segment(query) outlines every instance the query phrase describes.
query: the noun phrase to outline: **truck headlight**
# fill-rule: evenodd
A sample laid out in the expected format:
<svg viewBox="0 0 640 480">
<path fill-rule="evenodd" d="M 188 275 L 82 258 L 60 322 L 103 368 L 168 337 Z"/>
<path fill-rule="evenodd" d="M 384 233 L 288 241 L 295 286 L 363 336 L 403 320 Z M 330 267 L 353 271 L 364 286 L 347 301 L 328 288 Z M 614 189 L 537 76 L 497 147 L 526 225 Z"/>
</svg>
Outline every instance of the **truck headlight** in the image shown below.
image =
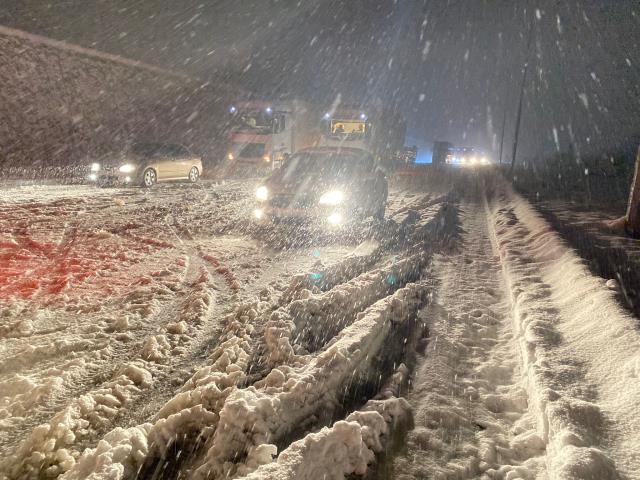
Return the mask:
<svg viewBox="0 0 640 480">
<path fill-rule="evenodd" d="M 256 191 L 256 196 L 257 200 L 262 201 L 266 201 L 268 198 L 268 190 L 266 186 L 260 186 Z"/>
<path fill-rule="evenodd" d="M 320 205 L 329 205 L 333 206 L 338 205 L 343 202 L 344 198 L 344 192 L 337 190 L 327 192 L 320 197 L 319 202 Z"/>
<path fill-rule="evenodd" d="M 136 166 L 131 164 L 125 164 L 119 167 L 119 172 L 124 173 L 129 173 L 133 172 L 136 168 Z"/>
<path fill-rule="evenodd" d="M 97 172 L 99 171 L 101 167 L 99 163 L 92 163 L 90 168 L 91 170 L 91 172 Z"/>
</svg>

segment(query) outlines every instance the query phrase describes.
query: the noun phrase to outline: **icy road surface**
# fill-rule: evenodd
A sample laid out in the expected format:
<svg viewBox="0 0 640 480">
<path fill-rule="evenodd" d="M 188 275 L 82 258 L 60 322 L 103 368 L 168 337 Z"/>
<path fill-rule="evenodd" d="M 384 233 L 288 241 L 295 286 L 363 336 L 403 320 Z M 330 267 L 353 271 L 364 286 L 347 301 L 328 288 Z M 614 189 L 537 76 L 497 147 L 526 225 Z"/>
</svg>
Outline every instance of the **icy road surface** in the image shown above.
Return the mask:
<svg viewBox="0 0 640 480">
<path fill-rule="evenodd" d="M 311 235 L 289 226 L 256 230 L 248 221 L 256 182 L 248 180 L 191 185 L 161 185 L 153 189 L 98 189 L 74 186 L 6 187 L 0 193 L 0 478 L 130 479 L 163 478 L 340 479 L 350 475 L 372 478 L 595 479 L 640 478 L 640 343 L 635 320 L 620 307 L 616 292 L 608 289 L 510 187 L 495 175 L 459 174 L 420 179 L 412 186 L 392 187 L 386 222 L 367 223 L 343 236 Z"/>
</svg>

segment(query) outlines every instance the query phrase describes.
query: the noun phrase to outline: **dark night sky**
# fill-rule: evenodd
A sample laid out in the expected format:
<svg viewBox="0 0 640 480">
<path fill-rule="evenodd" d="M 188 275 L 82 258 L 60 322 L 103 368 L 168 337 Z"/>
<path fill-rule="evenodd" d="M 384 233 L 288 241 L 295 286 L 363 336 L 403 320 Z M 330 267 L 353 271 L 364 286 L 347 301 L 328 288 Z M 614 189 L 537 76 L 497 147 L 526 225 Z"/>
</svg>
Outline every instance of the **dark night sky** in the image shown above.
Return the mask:
<svg viewBox="0 0 640 480">
<path fill-rule="evenodd" d="M 620 148 L 631 150 L 640 139 L 638 116 L 640 101 L 640 7 L 638 0 L 414 0 L 215 0 L 82 0 L 47 2 L 40 0 L 3 0 L 0 24 L 21 29 L 178 70 L 204 78 L 214 77 L 240 81 L 265 95 L 290 93 L 325 102 L 338 94 L 363 101 L 375 97 L 397 102 L 408 113 L 410 140 L 427 145 L 434 139 L 448 139 L 456 143 L 496 148 L 506 107 L 507 117 L 506 145 L 511 145 L 522 65 L 526 59 L 528 25 L 534 26 L 522 129 L 522 154 L 526 156 L 568 150 L 570 143 L 578 153 L 608 153 Z"/>
</svg>

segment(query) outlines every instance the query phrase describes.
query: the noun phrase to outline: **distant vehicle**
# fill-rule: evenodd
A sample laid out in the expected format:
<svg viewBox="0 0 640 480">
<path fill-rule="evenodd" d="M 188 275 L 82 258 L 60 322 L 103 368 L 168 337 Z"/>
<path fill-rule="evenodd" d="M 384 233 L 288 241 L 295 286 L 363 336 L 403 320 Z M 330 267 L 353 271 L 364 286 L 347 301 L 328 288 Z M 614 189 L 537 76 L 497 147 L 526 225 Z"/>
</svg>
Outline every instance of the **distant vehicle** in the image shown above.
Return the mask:
<svg viewBox="0 0 640 480">
<path fill-rule="evenodd" d="M 410 165 L 416 163 L 418 150 L 417 146 L 413 146 L 409 147 L 405 146 L 399 153 L 398 160 L 401 165 Z"/>
<path fill-rule="evenodd" d="M 453 166 L 470 167 L 487 166 L 491 164 L 491 162 L 487 156 L 480 150 L 470 147 L 454 147 L 449 149 L 446 158 L 446 164 Z"/>
<path fill-rule="evenodd" d="M 88 177 L 90 181 L 100 185 L 122 184 L 127 185 L 139 185 L 150 187 L 159 182 L 178 180 L 186 180 L 195 184 L 199 179 L 203 171 L 201 158 L 191 153 L 186 147 L 176 144 L 150 143 L 136 143 L 130 149 L 121 155 L 91 164 L 91 172 Z"/>
<path fill-rule="evenodd" d="M 339 227 L 372 216 L 380 219 L 384 217 L 388 192 L 388 185 L 384 171 L 377 166 L 373 156 L 362 149 L 331 147 L 316 147 L 302 150 L 296 153 L 279 169 L 274 172 L 256 191 L 257 204 L 253 214 L 256 221 L 269 221 L 275 219 L 289 219 L 310 220 L 332 228 Z"/>
<path fill-rule="evenodd" d="M 266 168 L 273 169 L 281 165 L 286 158 L 300 149 L 312 146 L 317 143 L 320 133 L 319 119 L 320 113 L 314 109 L 312 105 L 298 100 L 280 102 L 254 101 L 239 102 L 229 107 L 230 123 L 228 138 L 229 142 L 226 163 L 240 167 Z"/>
<path fill-rule="evenodd" d="M 442 141 L 435 141 L 433 147 L 433 152 L 432 161 L 433 165 L 443 165 L 447 163 L 447 159 L 453 147 L 453 146 L 450 142 Z"/>
</svg>

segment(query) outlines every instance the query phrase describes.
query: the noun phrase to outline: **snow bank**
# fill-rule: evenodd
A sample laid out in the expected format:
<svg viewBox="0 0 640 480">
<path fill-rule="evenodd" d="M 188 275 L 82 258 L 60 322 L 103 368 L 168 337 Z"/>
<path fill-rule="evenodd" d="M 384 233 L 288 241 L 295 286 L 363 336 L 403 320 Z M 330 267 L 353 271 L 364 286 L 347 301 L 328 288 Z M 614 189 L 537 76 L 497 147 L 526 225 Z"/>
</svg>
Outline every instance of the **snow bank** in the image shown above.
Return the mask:
<svg viewBox="0 0 640 480">
<path fill-rule="evenodd" d="M 265 327 L 265 362 L 272 367 L 288 361 L 293 362 L 296 353 L 304 354 L 320 348 L 346 326 L 355 320 L 357 313 L 402 285 L 417 278 L 430 257 L 430 253 L 421 253 L 399 260 L 393 260 L 383 267 L 363 274 L 322 294 L 314 295 L 309 291 L 300 299 L 293 301 L 287 308 L 272 313 Z"/>
<path fill-rule="evenodd" d="M 547 467 L 553 478 L 567 479 L 602 478 L 640 478 L 640 459 L 637 454 L 640 443 L 640 385 L 637 380 L 640 357 L 640 340 L 635 320 L 622 309 L 604 281 L 593 276 L 580 258 L 561 241 L 557 233 L 533 211 L 528 203 L 512 192 L 509 187 L 500 184 L 496 197 L 491 199 L 492 225 L 514 307 L 515 325 L 527 374 L 530 403 L 538 420 L 537 430 L 547 446 Z"/>
<path fill-rule="evenodd" d="M 195 471 L 196 478 L 217 477 L 235 472 L 240 475 L 248 473 L 261 464 L 271 462 L 270 455 L 265 454 L 265 444 L 270 446 L 267 452 L 275 453 L 275 443 L 323 409 L 339 403 L 339 394 L 349 381 L 366 370 L 374 355 L 381 349 L 394 322 L 402 322 L 413 316 L 419 307 L 426 302 L 428 288 L 421 284 L 409 284 L 391 296 L 378 301 L 361 314 L 356 322 L 342 330 L 334 342 L 305 365 L 298 367 L 282 366 L 274 370 L 264 379 L 245 389 L 232 391 L 222 409 L 218 427 L 210 440 L 205 460 Z"/>
<path fill-rule="evenodd" d="M 202 265 L 198 272 L 198 276 L 191 286 L 191 290 L 183 303 L 178 321 L 178 323 L 189 325 L 198 325 L 202 323 L 210 311 L 213 300 L 211 278 L 206 268 Z M 179 329 L 185 330 L 185 327 Z M 171 328 L 168 324 L 167 328 Z"/>
<path fill-rule="evenodd" d="M 363 430 L 372 428 L 353 421 L 339 421 L 330 429 L 325 427 L 319 432 L 308 435 L 303 439 L 295 442 L 279 456 L 277 462 L 263 465 L 252 473 L 242 478 L 248 480 L 283 480 L 288 479 L 307 480 L 313 480 L 321 478 L 329 478 L 334 479 L 343 478 L 348 474 L 365 475 L 368 463 L 374 460 L 374 453 L 365 442 L 363 438 L 366 434 Z M 385 423 L 379 414 L 368 422 L 377 430 Z"/>
<path fill-rule="evenodd" d="M 338 421 L 330 428 L 325 427 L 316 433 L 310 433 L 300 440 L 293 443 L 280 454 L 275 462 L 266 463 L 241 479 L 246 480 L 314 480 L 320 478 L 343 479 L 347 475 L 355 474 L 362 475 L 366 474 L 368 466 L 374 461 L 376 454 L 385 450 L 390 444 L 390 434 L 399 423 L 406 422 L 410 416 L 410 407 L 404 399 L 394 397 L 399 393 L 400 385 L 407 381 L 408 369 L 402 363 L 397 371 L 390 379 L 378 395 L 385 400 L 370 400 L 364 408 L 348 415 L 345 421 Z"/>
<path fill-rule="evenodd" d="M 385 250 L 386 246 L 378 242 L 372 241 L 365 241 L 360 244 L 352 253 L 345 258 L 334 264 L 326 266 L 319 262 L 311 271 L 293 276 L 289 286 L 283 293 L 280 299 L 280 304 L 285 305 L 296 299 L 302 290 L 311 290 L 316 289 L 327 290 L 354 277 L 359 275 L 364 272 L 373 265 L 381 256 Z"/>
<path fill-rule="evenodd" d="M 66 480 L 78 480 L 119 479 L 133 476 L 149 450 L 149 443 L 147 439 L 150 424 L 125 429 L 117 428 L 107 434 L 98 444 L 96 448 L 85 453 L 70 471 L 61 477 Z"/>
<path fill-rule="evenodd" d="M 445 203 L 447 196 L 425 202 L 424 210 L 412 210 L 416 216 L 404 226 L 404 234 L 415 247 L 418 253 L 395 257 L 382 267 L 359 275 L 323 294 L 315 295 L 308 289 L 310 273 L 296 279 L 287 292 L 287 301 L 296 297 L 283 312 L 273 313 L 265 328 L 266 349 L 265 358 L 268 365 L 272 367 L 294 358 L 296 353 L 305 353 L 316 350 L 332 338 L 343 328 L 354 320 L 356 314 L 376 300 L 418 277 L 421 270 L 430 259 L 434 247 L 438 247 L 454 225 L 455 210 Z M 372 262 L 388 249 L 390 243 L 397 242 L 397 236 L 391 235 L 362 259 L 350 259 L 330 269 L 317 273 L 322 282 L 326 282 L 330 285 L 340 280 L 344 281 L 347 273 L 359 273 L 360 269 Z M 427 239 L 430 243 L 426 250 L 422 244 Z M 328 280 L 323 279 L 328 275 Z"/>
<path fill-rule="evenodd" d="M 38 478 L 43 474 L 50 477 L 59 475 L 71 469 L 80 453 L 77 449 L 80 442 L 92 429 L 99 429 L 109 424 L 131 397 L 142 389 L 149 387 L 152 382 L 151 373 L 140 364 L 130 363 L 123 367 L 113 380 L 106 383 L 99 389 L 73 400 L 66 408 L 59 412 L 47 423 L 36 427 L 20 445 L 16 452 L 0 461 L 0 470 L 7 472 L 13 478 Z"/>
<path fill-rule="evenodd" d="M 74 479 L 87 478 L 101 478 L 117 479 L 126 478 L 128 472 L 137 471 L 145 461 L 155 458 L 159 460 L 164 457 L 168 447 L 178 438 L 185 437 L 194 438 L 200 435 L 205 439 L 209 437 L 217 426 L 220 412 L 228 396 L 237 388 L 237 384 L 245 379 L 253 348 L 250 334 L 254 330 L 249 322 L 257 317 L 257 312 L 262 306 L 257 302 L 251 302 L 240 306 L 223 320 L 223 331 L 220 337 L 220 343 L 209 357 L 208 365 L 198 370 L 185 384 L 181 390 L 158 411 L 153 422 L 125 430 L 117 428 L 108 434 L 95 449 L 86 450 L 76 465 L 64 478 Z M 127 442 L 134 437 L 139 445 L 144 444 L 145 448 L 132 448 Z M 144 443 L 139 439 L 144 436 Z"/>
<path fill-rule="evenodd" d="M 56 391 L 64 387 L 64 378 L 59 371 L 50 368 L 49 372 L 51 377 L 41 382 L 37 382 L 31 377 L 18 374 L 10 377 L 0 382 L 0 430 L 6 429 L 17 424 L 29 415 L 31 408 Z"/>
</svg>

